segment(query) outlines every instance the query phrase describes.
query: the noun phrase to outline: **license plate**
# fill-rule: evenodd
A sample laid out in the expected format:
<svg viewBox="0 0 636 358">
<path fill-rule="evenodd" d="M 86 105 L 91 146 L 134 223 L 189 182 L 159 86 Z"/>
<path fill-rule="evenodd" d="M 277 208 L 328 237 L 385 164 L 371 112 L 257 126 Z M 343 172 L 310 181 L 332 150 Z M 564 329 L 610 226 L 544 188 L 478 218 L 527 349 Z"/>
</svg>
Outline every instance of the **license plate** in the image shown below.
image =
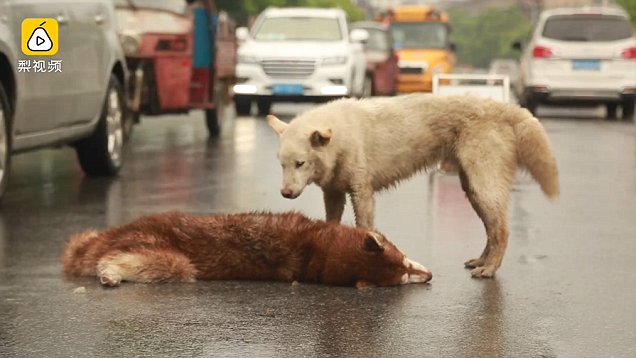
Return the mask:
<svg viewBox="0 0 636 358">
<path fill-rule="evenodd" d="M 304 93 L 304 89 L 303 85 L 297 84 L 277 84 L 272 86 L 272 93 L 276 95 L 301 95 Z"/>
<path fill-rule="evenodd" d="M 573 60 L 572 65 L 573 70 L 591 70 L 596 71 L 600 70 L 600 61 L 598 60 Z"/>
</svg>

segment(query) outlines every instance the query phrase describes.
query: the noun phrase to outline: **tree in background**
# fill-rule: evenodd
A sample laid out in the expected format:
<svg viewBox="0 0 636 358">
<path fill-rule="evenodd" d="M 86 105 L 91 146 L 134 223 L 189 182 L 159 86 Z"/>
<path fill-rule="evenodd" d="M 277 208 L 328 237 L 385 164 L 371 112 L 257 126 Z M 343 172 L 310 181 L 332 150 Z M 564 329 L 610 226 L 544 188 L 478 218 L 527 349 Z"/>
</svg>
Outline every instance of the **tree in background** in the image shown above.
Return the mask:
<svg viewBox="0 0 636 358">
<path fill-rule="evenodd" d="M 231 0 L 216 0 L 217 7 L 228 12 L 240 25 L 246 25 L 251 17 L 257 16 L 260 12 L 270 6 L 277 7 L 334 7 L 343 9 L 347 14 L 350 21 L 356 21 L 364 19 L 364 12 L 349 0 L 245 0 L 241 1 Z"/>
<path fill-rule="evenodd" d="M 488 9 L 476 15 L 472 15 L 465 11 L 458 9 L 451 9 L 449 12 L 452 29 L 453 42 L 457 45 L 457 56 L 459 64 L 469 64 L 476 67 L 487 68 L 491 60 L 495 58 L 519 58 L 519 53 L 512 49 L 511 44 L 516 41 L 522 41 L 528 37 L 531 27 L 529 20 L 524 17 L 517 7 L 513 6 L 506 10 Z"/>
<path fill-rule="evenodd" d="M 636 28 L 636 1 L 634 0 L 617 0 L 617 4 L 618 3 L 629 13 L 631 21 L 633 27 Z"/>
</svg>

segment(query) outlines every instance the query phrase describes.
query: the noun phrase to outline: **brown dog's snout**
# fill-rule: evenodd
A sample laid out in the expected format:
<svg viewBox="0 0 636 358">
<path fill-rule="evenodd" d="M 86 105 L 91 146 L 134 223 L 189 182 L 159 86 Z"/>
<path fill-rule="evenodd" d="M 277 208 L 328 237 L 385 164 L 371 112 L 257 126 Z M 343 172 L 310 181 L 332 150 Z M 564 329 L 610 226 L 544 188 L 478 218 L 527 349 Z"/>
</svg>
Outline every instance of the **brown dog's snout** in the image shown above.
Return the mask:
<svg viewBox="0 0 636 358">
<path fill-rule="evenodd" d="M 287 188 L 283 188 L 282 190 L 281 188 L 281 195 L 286 198 L 293 198 L 293 193 L 291 189 Z"/>
</svg>

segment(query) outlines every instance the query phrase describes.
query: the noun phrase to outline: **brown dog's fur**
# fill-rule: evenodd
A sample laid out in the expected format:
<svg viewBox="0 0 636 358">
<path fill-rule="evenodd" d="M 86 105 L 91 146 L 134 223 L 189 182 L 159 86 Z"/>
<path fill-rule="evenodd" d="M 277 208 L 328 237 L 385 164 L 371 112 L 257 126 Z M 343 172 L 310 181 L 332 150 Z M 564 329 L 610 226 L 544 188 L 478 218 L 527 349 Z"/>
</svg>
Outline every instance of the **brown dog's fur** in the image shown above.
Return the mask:
<svg viewBox="0 0 636 358">
<path fill-rule="evenodd" d="M 88 276 L 98 275 L 103 285 L 116 286 L 123 280 L 142 282 L 213 280 L 271 280 L 289 282 L 294 281 L 356 287 L 387 286 L 413 282 L 427 282 L 432 276 L 424 267 L 407 259 L 403 253 L 379 233 L 367 229 L 347 227 L 336 223 L 312 220 L 298 213 L 252 213 L 229 215 L 192 215 L 176 212 L 143 217 L 126 225 L 101 232 L 90 230 L 71 237 L 66 247 L 62 260 L 64 273 L 71 275 Z"/>
</svg>

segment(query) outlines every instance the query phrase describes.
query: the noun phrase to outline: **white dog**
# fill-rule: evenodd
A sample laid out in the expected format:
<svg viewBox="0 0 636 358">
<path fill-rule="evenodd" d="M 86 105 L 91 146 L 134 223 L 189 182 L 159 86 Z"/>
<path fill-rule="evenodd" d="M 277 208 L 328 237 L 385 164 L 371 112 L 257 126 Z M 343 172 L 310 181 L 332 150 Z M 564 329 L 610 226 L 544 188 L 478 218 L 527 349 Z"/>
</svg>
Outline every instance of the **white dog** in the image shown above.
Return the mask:
<svg viewBox="0 0 636 358">
<path fill-rule="evenodd" d="M 268 123 L 280 136 L 279 158 L 283 172 L 282 195 L 287 198 L 297 198 L 308 184 L 315 183 L 323 189 L 327 220 L 340 221 L 346 200 L 346 192 L 350 194 L 358 226 L 373 228 L 374 208 L 374 192 L 389 187 L 421 170 L 434 167 L 442 161 L 458 169 L 462 187 L 473 207 L 485 225 L 488 238 L 486 246 L 481 256 L 464 262 L 475 277 L 492 277 L 501 264 L 508 240 L 507 212 L 510 192 L 518 165 L 526 168 L 540 185 L 546 196 L 555 197 L 559 194 L 558 170 L 547 136 L 541 124 L 526 110 L 518 106 L 470 96 L 441 96 L 426 94 L 413 94 L 404 96 L 358 100 L 344 99 L 325 104 L 300 115 L 287 125 L 272 115 L 268 116 Z"/>
</svg>

